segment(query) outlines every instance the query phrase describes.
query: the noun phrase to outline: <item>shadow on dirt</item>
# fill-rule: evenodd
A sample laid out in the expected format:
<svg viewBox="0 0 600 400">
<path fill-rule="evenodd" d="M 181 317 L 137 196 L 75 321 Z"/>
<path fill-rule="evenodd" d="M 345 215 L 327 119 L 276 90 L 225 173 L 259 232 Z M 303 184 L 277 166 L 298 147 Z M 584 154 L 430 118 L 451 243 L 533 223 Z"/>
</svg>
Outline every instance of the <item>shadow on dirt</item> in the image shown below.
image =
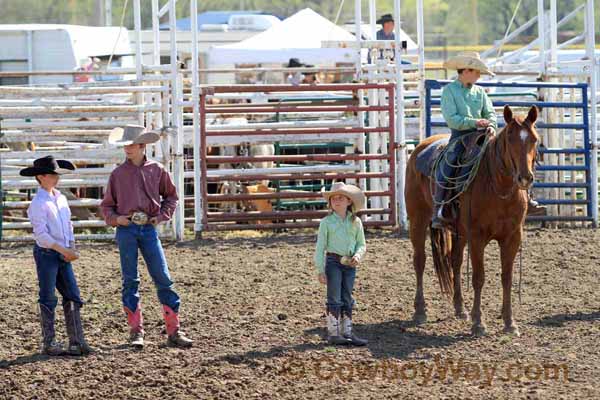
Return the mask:
<svg viewBox="0 0 600 400">
<path fill-rule="evenodd" d="M 47 355 L 36 353 L 30 355 L 18 357 L 12 360 L 0 360 L 0 369 L 2 369 L 29 364 L 31 364 L 63 358 L 68 356 L 64 356 L 52 357 Z"/>
<path fill-rule="evenodd" d="M 355 332 L 361 337 L 370 341 L 366 347 L 373 357 L 380 359 L 406 359 L 419 350 L 424 349 L 442 349 L 460 342 L 475 340 L 470 334 L 448 335 L 426 333 L 415 326 L 413 321 L 394 320 L 376 324 L 355 324 Z M 320 343 L 304 343 L 287 346 L 277 346 L 264 351 L 252 351 L 241 353 L 224 355 L 214 360 L 207 361 L 207 365 L 211 365 L 217 362 L 224 362 L 232 364 L 244 364 L 251 367 L 260 365 L 257 361 L 261 360 L 288 356 L 295 353 L 299 353 L 325 350 L 333 347 L 326 343 L 326 333 L 324 327 L 305 329 L 304 334 L 308 336 L 318 335 L 324 340 Z M 337 346 L 337 352 L 352 348 L 347 346 Z"/>
<path fill-rule="evenodd" d="M 570 313 L 557 314 L 548 316 L 541 318 L 531 324 L 537 326 L 546 328 L 559 327 L 564 327 L 566 322 L 580 321 L 585 322 L 600 321 L 600 310 L 595 312 L 587 313 L 582 313 L 580 312 L 568 314 Z"/>
</svg>

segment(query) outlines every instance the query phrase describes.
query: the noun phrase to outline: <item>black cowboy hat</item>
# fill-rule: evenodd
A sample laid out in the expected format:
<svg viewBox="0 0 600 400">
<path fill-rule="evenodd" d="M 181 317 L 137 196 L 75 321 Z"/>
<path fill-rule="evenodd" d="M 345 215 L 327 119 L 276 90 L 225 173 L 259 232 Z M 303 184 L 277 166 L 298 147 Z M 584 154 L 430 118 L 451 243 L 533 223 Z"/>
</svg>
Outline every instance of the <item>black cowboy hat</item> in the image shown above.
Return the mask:
<svg viewBox="0 0 600 400">
<path fill-rule="evenodd" d="M 306 65 L 302 63 L 301 63 L 298 58 L 291 58 L 288 63 L 287 67 L 290 68 L 296 68 L 303 67 Z"/>
<path fill-rule="evenodd" d="M 302 73 L 306 76 L 309 76 L 316 75 L 316 72 L 304 72 Z M 304 66 L 307 68 L 312 68 L 315 66 L 307 64 Z"/>
<path fill-rule="evenodd" d="M 382 25 L 387 22 L 394 22 L 394 20 L 391 14 L 383 14 L 376 22 L 377 24 L 381 24 Z"/>
<path fill-rule="evenodd" d="M 34 160 L 33 167 L 28 167 L 20 170 L 20 176 L 35 176 L 39 175 L 50 174 L 61 175 L 69 172 L 75 170 L 75 166 L 70 161 L 66 160 L 57 160 L 51 155 L 50 155 Z"/>
</svg>

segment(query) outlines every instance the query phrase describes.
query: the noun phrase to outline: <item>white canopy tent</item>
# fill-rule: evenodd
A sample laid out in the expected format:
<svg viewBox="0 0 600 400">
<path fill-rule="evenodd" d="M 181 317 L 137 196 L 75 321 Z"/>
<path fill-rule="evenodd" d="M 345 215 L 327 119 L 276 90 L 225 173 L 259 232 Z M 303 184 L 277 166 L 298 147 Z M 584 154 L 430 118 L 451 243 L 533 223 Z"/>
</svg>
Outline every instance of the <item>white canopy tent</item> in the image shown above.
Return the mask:
<svg viewBox="0 0 600 400">
<path fill-rule="evenodd" d="M 267 30 L 238 43 L 214 47 L 209 50 L 209 65 L 213 66 L 226 64 L 257 63 L 287 63 L 290 58 L 298 58 L 301 62 L 311 64 L 330 64 L 338 62 L 354 62 L 356 57 L 353 49 L 331 48 L 322 48 L 322 41 L 355 41 L 355 36 L 307 7 Z"/>
</svg>

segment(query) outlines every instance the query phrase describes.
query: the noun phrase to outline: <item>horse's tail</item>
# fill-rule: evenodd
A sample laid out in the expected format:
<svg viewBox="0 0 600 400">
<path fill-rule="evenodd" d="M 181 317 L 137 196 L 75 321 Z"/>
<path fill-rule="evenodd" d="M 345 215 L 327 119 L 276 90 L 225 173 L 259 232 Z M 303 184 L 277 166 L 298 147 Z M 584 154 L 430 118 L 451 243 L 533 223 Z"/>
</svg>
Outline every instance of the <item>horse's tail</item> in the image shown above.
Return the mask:
<svg viewBox="0 0 600 400">
<path fill-rule="evenodd" d="M 430 233 L 432 250 L 432 254 L 434 262 L 434 267 L 439 283 L 442 294 L 452 298 L 453 295 L 454 279 L 452 265 L 452 258 L 453 236 L 451 230 L 447 228 L 441 229 L 430 229 Z"/>
</svg>

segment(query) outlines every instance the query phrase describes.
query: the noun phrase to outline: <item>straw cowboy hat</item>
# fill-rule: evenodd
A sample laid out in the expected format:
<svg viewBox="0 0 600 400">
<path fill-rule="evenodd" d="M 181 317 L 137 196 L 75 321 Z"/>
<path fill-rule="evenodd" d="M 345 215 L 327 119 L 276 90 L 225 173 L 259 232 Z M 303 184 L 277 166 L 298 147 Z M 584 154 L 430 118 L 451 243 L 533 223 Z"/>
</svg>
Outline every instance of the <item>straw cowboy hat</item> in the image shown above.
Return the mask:
<svg viewBox="0 0 600 400">
<path fill-rule="evenodd" d="M 486 65 L 481 59 L 477 52 L 463 52 L 454 57 L 450 58 L 443 64 L 444 68 L 449 69 L 455 70 L 466 69 L 472 69 L 480 71 L 482 75 L 483 74 L 494 76 L 495 75 Z"/>
<path fill-rule="evenodd" d="M 112 130 L 109 135 L 108 142 L 113 145 L 122 146 L 133 144 L 149 144 L 157 142 L 160 138 L 159 133 L 152 131 L 146 131 L 145 127 L 137 125 L 127 125 L 123 128 L 119 127 Z"/>
<path fill-rule="evenodd" d="M 34 160 L 32 167 L 28 167 L 23 169 L 19 172 L 21 176 L 28 176 L 28 177 L 47 174 L 62 175 L 70 172 L 75 170 L 75 166 L 70 161 L 66 160 L 57 160 L 51 155 L 50 155 Z"/>
<path fill-rule="evenodd" d="M 366 198 L 365 194 L 361 190 L 361 189 L 354 185 L 346 184 L 342 182 L 336 182 L 332 184 L 330 191 L 326 191 L 323 187 L 321 191 L 324 198 L 329 202 L 330 198 L 335 195 L 343 195 L 349 198 L 352 202 L 355 212 L 366 208 Z"/>
</svg>

